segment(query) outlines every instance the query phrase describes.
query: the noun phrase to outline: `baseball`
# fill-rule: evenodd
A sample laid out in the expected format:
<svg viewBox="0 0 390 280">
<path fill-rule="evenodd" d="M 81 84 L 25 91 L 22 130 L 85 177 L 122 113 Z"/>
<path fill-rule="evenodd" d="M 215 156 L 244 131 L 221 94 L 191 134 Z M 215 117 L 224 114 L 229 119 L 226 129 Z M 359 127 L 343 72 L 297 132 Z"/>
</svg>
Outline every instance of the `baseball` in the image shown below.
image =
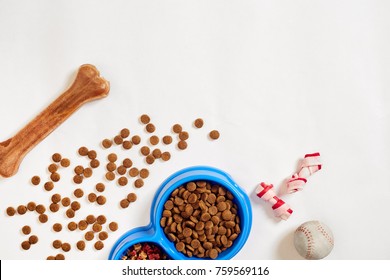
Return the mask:
<svg viewBox="0 0 390 280">
<path fill-rule="evenodd" d="M 316 260 L 325 258 L 332 250 L 334 246 L 334 238 L 332 233 L 328 226 L 318 221 L 308 221 L 299 226 L 296 230 L 294 234 L 294 244 L 296 249 L 300 255 L 306 259 L 312 260 Z"/>
</svg>

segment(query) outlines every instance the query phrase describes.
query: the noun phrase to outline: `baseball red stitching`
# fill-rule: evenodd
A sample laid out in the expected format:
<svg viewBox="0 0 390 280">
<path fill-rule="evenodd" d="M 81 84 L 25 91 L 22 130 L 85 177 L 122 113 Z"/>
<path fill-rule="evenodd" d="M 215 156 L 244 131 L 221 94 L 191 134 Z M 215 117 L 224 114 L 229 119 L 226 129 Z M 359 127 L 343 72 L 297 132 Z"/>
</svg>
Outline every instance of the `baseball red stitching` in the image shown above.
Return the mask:
<svg viewBox="0 0 390 280">
<path fill-rule="evenodd" d="M 332 246 L 334 245 L 334 241 L 333 240 L 329 235 L 325 229 L 319 224 L 317 226 L 317 231 L 318 229 L 321 233 Z"/>
<path fill-rule="evenodd" d="M 314 240 L 311 233 L 307 228 L 301 226 L 297 228 L 298 233 L 299 232 L 301 232 L 306 236 L 308 244 L 307 243 L 306 259 L 311 259 L 312 253 L 314 252 L 312 252 L 314 248 Z"/>
</svg>

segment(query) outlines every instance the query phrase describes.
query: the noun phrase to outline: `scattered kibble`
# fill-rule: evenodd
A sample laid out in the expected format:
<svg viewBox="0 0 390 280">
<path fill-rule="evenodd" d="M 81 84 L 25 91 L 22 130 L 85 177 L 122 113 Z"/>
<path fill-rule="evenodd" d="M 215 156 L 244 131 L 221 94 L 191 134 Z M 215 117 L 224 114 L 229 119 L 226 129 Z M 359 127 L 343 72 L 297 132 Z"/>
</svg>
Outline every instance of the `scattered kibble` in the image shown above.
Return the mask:
<svg viewBox="0 0 390 280">
<path fill-rule="evenodd" d="M 120 131 L 120 135 L 122 138 L 126 138 L 129 137 L 130 133 L 130 130 L 126 128 L 125 128 Z"/>
<path fill-rule="evenodd" d="M 105 188 L 105 185 L 102 183 L 97 183 L 95 187 L 96 191 L 100 192 L 104 192 Z"/>
<path fill-rule="evenodd" d="M 153 145 L 157 145 L 159 142 L 159 137 L 155 135 L 154 135 L 150 137 L 149 140 L 150 144 Z"/>
<path fill-rule="evenodd" d="M 102 142 L 102 146 L 107 149 L 111 147 L 113 143 L 112 140 L 108 139 L 104 139 Z"/>
<path fill-rule="evenodd" d="M 62 158 L 64 159 L 61 159 L 60 164 L 62 167 L 66 168 L 70 166 L 70 160 L 66 158 Z"/>
<path fill-rule="evenodd" d="M 182 126 L 179 124 L 175 124 L 174 126 L 173 124 L 172 130 L 173 132 L 179 134 L 181 131 L 182 133 Z"/>
<path fill-rule="evenodd" d="M 15 208 L 11 207 L 8 207 L 6 210 L 8 216 L 13 216 L 17 213 L 16 212 Z"/>
<path fill-rule="evenodd" d="M 135 180 L 134 185 L 136 188 L 141 188 L 144 184 L 144 183 L 143 179 L 139 178 L 140 179 Z"/>
<path fill-rule="evenodd" d="M 59 232 L 62 231 L 62 225 L 60 223 L 57 223 L 53 224 L 53 229 L 55 232 Z"/>
<path fill-rule="evenodd" d="M 85 242 L 83 240 L 79 240 L 81 241 L 78 241 L 76 245 L 77 247 L 80 251 L 84 251 L 85 249 Z"/>
<path fill-rule="evenodd" d="M 53 163 L 54 162 L 58 163 L 60 162 L 62 158 L 61 154 L 57 153 L 54 153 L 52 156 Z"/>
<path fill-rule="evenodd" d="M 149 123 L 151 119 L 150 118 L 147 114 L 143 114 L 142 116 L 141 114 L 140 120 L 142 124 L 147 124 Z"/>
<path fill-rule="evenodd" d="M 154 124 L 150 123 L 148 123 L 145 128 L 148 133 L 152 133 L 155 132 L 156 129 Z"/>
<path fill-rule="evenodd" d="M 140 136 L 136 135 L 131 138 L 133 140 L 131 140 L 134 145 L 136 145 L 140 144 L 141 140 Z"/>
<path fill-rule="evenodd" d="M 109 229 L 114 232 L 118 229 L 118 224 L 116 222 L 112 222 L 110 223 L 109 224 Z"/>
<path fill-rule="evenodd" d="M 179 141 L 177 145 L 180 150 L 185 150 L 187 147 L 187 142 L 183 140 Z"/>
<path fill-rule="evenodd" d="M 78 151 L 78 152 L 80 156 L 87 156 L 88 154 L 88 150 L 89 152 L 88 148 L 87 148 L 83 146 L 84 147 L 80 147 Z"/>
<path fill-rule="evenodd" d="M 164 144 L 168 145 L 172 143 L 173 140 L 171 136 L 167 135 L 168 136 L 164 136 L 162 140 Z"/>
<path fill-rule="evenodd" d="M 50 181 L 49 181 L 44 184 L 44 188 L 46 191 L 50 191 L 54 189 L 54 183 Z"/>
</svg>

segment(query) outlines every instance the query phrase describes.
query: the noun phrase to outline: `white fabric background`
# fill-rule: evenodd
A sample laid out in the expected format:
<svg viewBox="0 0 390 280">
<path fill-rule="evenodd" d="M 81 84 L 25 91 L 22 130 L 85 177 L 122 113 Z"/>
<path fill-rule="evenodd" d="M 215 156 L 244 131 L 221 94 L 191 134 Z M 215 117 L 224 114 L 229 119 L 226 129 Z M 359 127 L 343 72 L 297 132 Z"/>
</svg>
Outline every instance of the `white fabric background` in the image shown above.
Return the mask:
<svg viewBox="0 0 390 280">
<path fill-rule="evenodd" d="M 136 190 L 129 184 L 125 189 L 107 182 L 107 203 L 103 208 L 84 203 L 76 219 L 91 213 L 105 213 L 108 219 L 117 221 L 121 228 L 109 237 L 102 251 L 95 251 L 89 242 L 85 252 L 72 251 L 65 254 L 67 259 L 106 259 L 111 247 L 119 236 L 129 229 L 149 223 L 149 208 L 156 189 L 165 178 L 178 169 L 199 164 L 211 165 L 226 170 L 251 197 L 253 213 L 253 228 L 247 242 L 235 259 L 301 259 L 295 250 L 292 241 L 293 232 L 303 221 L 319 219 L 332 228 L 335 238 L 335 247 L 327 259 L 390 259 L 389 201 L 390 139 L 389 93 L 390 5 L 388 1 L 142 1 L 75 1 L 16 1 L 0 0 L 0 139 L 5 140 L 11 137 L 68 87 L 80 65 L 86 63 L 95 64 L 111 85 L 110 95 L 105 99 L 88 104 L 83 107 L 26 156 L 17 175 L 8 179 L 0 178 L 0 259 L 42 259 L 61 252 L 50 245 L 55 238 L 70 242 L 73 247 L 83 234 L 65 230 L 56 234 L 50 230 L 54 222 L 68 222 L 62 211 L 50 216 L 49 222 L 43 225 L 38 223 L 34 213 L 8 218 L 5 213 L 5 208 L 33 201 L 47 205 L 54 191 L 68 197 L 75 188 L 71 181 L 72 169 L 62 172 L 62 180 L 51 194 L 28 183 L 32 175 L 40 175 L 43 180 L 49 175 L 46 171 L 52 153 L 59 152 L 71 159 L 73 164 L 86 164 L 76 153 L 78 147 L 85 145 L 98 151 L 102 160 L 107 153 L 99 148 L 100 139 L 113 136 L 124 127 L 145 136 L 137 119 L 142 113 L 149 113 L 161 136 L 168 132 L 172 124 L 179 122 L 190 131 L 189 148 L 181 153 L 172 148 L 172 161 L 154 164 L 150 169 L 151 175 L 142 189 Z M 273 183 L 278 191 L 286 178 L 296 171 L 298 161 L 304 154 L 320 151 L 324 164 L 322 170 L 310 178 L 303 192 L 281 197 L 293 207 L 294 213 L 288 221 L 278 221 L 273 217 L 269 207 L 255 197 L 254 190 L 260 181 Z M 20 250 L 20 243 L 27 238 L 20 233 L 21 226 L 29 224 L 41 240 L 28 251 Z M 118 208 L 118 201 L 131 190 L 137 192 L 139 200 L 124 211 Z M 102 177 L 104 169 L 100 168 L 95 177 L 82 185 L 87 194 Z M 215 128 L 221 131 L 221 140 L 210 142 L 206 136 L 208 131 Z M 192 128 L 191 123 L 197 116 L 205 119 L 205 127 L 199 131 Z M 126 155 L 125 151 L 114 148 L 120 156 Z"/>
</svg>

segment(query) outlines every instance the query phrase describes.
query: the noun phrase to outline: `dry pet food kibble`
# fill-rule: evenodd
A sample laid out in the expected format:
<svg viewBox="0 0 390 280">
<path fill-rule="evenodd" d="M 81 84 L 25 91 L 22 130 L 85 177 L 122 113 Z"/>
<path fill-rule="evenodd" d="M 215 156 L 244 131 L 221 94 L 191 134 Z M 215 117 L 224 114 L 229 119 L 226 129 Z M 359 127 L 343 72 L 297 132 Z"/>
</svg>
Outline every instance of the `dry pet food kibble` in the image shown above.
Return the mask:
<svg viewBox="0 0 390 280">
<path fill-rule="evenodd" d="M 210 138 L 214 140 L 218 139 L 220 136 L 220 135 L 219 131 L 215 130 L 212 130 L 209 134 Z"/>
<path fill-rule="evenodd" d="M 171 136 L 167 135 L 168 136 L 164 136 L 162 140 L 164 144 L 168 145 L 172 143 L 172 139 L 173 140 Z"/>
<path fill-rule="evenodd" d="M 204 123 L 203 119 L 199 118 L 194 121 L 194 126 L 197 128 L 202 128 L 204 124 Z"/>
<path fill-rule="evenodd" d="M 216 184 L 212 185 L 208 182 L 204 181 L 197 182 L 189 182 L 173 191 L 170 197 L 165 203 L 160 224 L 163 228 L 166 235 L 174 243 L 177 250 L 190 257 L 195 256 L 201 258 L 207 257 L 213 259 L 217 258 L 219 254 L 231 246 L 240 233 L 240 222 L 237 205 L 233 201 L 235 197 L 223 187 Z"/>
<path fill-rule="evenodd" d="M 23 226 L 22 230 L 23 234 L 27 235 L 31 233 L 31 227 L 26 225 L 27 226 Z"/>
<path fill-rule="evenodd" d="M 6 210 L 8 216 L 13 216 L 17 213 L 16 212 L 15 208 L 11 207 L 8 207 Z"/>
<path fill-rule="evenodd" d="M 150 118 L 147 114 L 143 114 L 142 116 L 141 114 L 140 120 L 142 124 L 148 124 L 150 122 Z"/>
<path fill-rule="evenodd" d="M 107 149 L 111 147 L 113 143 L 112 140 L 108 139 L 104 139 L 102 142 L 102 146 Z"/>
<path fill-rule="evenodd" d="M 31 183 L 36 186 L 37 184 L 38 186 L 41 180 L 39 176 L 33 176 L 31 180 Z"/>
</svg>

